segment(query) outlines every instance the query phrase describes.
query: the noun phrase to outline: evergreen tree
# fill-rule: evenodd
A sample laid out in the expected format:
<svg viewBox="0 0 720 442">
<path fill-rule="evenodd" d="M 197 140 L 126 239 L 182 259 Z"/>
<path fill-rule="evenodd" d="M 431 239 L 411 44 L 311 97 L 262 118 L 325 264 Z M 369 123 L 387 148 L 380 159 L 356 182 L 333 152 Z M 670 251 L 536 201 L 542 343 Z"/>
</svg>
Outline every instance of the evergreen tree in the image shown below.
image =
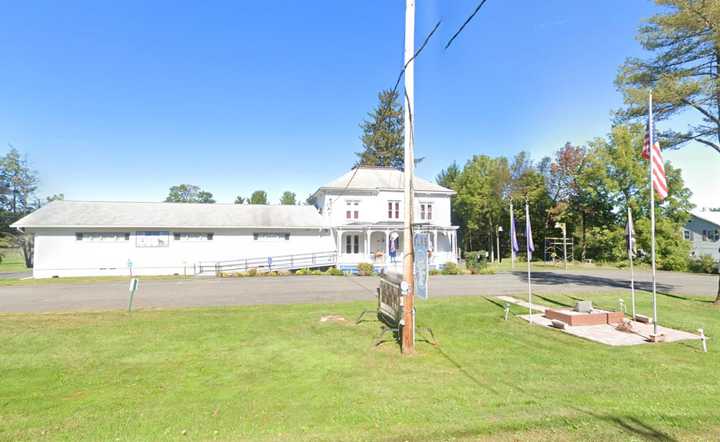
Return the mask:
<svg viewBox="0 0 720 442">
<path fill-rule="evenodd" d="M 234 202 L 234 204 L 244 204 L 246 200 L 244 197 L 238 196 L 237 196 Z"/>
<path fill-rule="evenodd" d="M 364 151 L 356 153 L 359 158 L 357 165 L 366 166 L 381 166 L 402 169 L 404 165 L 404 120 L 402 107 L 398 102 L 398 92 L 390 90 L 383 90 L 378 94 L 379 104 L 360 125 L 363 133 L 361 138 Z"/>
<path fill-rule="evenodd" d="M 716 0 L 656 0 L 657 4 L 664 7 L 664 11 L 650 18 L 647 24 L 640 28 L 638 38 L 642 46 L 652 54 L 648 59 L 629 58 L 624 63 L 616 80 L 616 85 L 623 92 L 627 108 L 618 112 L 619 120 L 644 119 L 647 114 L 647 92 L 653 90 L 655 120 L 663 120 L 688 111 L 696 117 L 696 122 L 688 126 L 685 132 L 669 130 L 661 134 L 660 143 L 663 148 L 676 147 L 693 140 L 710 147 L 720 154 L 720 2 Z"/>
</svg>

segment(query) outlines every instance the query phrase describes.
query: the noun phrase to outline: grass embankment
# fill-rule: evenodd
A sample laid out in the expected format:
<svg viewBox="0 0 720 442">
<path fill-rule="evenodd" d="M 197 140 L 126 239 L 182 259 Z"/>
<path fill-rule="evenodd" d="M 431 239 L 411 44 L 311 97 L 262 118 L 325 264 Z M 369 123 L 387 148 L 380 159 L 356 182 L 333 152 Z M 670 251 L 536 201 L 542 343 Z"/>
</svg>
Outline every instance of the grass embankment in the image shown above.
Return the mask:
<svg viewBox="0 0 720 442">
<path fill-rule="evenodd" d="M 21 272 L 27 271 L 24 258 L 20 249 L 16 248 L 0 248 L 0 254 L 3 254 L 0 264 L 0 273 Z"/>
<path fill-rule="evenodd" d="M 372 349 L 371 342 L 379 327 L 375 321 L 362 324 L 319 322 L 321 315 L 338 314 L 351 319 L 373 303 L 359 303 L 149 311 L 31 315 L 0 315 L 0 439 L 7 440 L 426 440 L 524 440 L 713 439 L 720 429 L 717 399 L 720 395 L 720 351 L 710 340 L 710 353 L 701 353 L 697 342 L 611 348 L 526 323 L 518 318 L 502 321 L 502 308 L 487 299 L 472 297 L 453 297 L 418 303 L 418 325 L 433 327 L 439 341 L 437 348 L 420 342 L 416 356 L 402 357 L 393 343 Z M 720 335 L 720 310 L 705 300 L 661 297 L 660 309 L 665 324 L 692 330 L 703 326 L 711 337 Z M 599 305 L 615 306 L 618 295 L 594 296 Z M 573 297 L 557 296 L 535 302 L 573 304 Z M 646 296 L 639 296 L 641 311 L 650 311 Z"/>
</svg>

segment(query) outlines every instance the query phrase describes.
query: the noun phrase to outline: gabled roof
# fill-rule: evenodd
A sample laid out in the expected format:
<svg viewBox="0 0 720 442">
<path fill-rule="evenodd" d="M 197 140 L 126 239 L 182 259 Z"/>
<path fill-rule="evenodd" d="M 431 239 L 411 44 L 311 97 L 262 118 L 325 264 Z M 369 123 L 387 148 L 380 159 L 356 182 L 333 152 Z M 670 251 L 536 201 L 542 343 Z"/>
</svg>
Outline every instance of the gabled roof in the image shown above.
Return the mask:
<svg viewBox="0 0 720 442">
<path fill-rule="evenodd" d="M 298 228 L 323 228 L 323 219 L 313 206 L 214 204 L 139 202 L 53 201 L 12 224 L 13 228 L 184 228 L 275 228 L 279 229 Z"/>
<path fill-rule="evenodd" d="M 697 210 L 692 212 L 692 215 L 696 217 L 719 226 L 720 226 L 720 212 L 703 210 L 705 211 Z"/>
<path fill-rule="evenodd" d="M 363 167 L 357 169 L 353 169 L 336 179 L 319 188 L 317 192 L 325 190 L 385 190 L 403 190 L 404 177 L 404 173 L 398 169 L 382 167 Z M 420 192 L 440 193 L 452 195 L 456 193 L 452 190 L 415 176 L 414 181 L 414 185 L 415 191 Z"/>
</svg>

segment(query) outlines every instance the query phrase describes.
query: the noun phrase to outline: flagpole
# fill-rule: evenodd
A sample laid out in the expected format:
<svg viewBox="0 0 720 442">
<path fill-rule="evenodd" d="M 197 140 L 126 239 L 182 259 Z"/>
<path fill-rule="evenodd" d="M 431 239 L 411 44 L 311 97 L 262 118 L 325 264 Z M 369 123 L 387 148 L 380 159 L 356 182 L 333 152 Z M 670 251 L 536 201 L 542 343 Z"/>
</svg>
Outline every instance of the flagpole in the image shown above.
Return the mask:
<svg viewBox="0 0 720 442">
<path fill-rule="evenodd" d="M 510 201 L 510 229 L 511 235 L 513 234 L 514 230 L 514 221 L 513 204 L 511 199 Z M 513 239 L 513 237 L 510 238 L 511 244 L 511 269 L 514 270 L 515 266 L 515 261 L 516 255 L 514 247 L 512 243 Z"/>
<path fill-rule="evenodd" d="M 528 283 L 529 314 L 529 320 L 530 324 L 533 324 L 533 317 L 532 319 L 533 312 L 532 299 L 531 276 L 531 260 L 532 258 L 530 248 L 531 237 L 527 234 L 530 230 L 529 206 L 526 200 L 526 240 L 527 261 Z"/>
<path fill-rule="evenodd" d="M 649 170 L 650 202 L 651 228 L 651 251 L 652 273 L 652 297 L 653 319 L 653 334 L 657 337 L 657 316 L 656 293 L 656 251 L 655 228 L 655 210 L 653 181 L 654 165 L 653 161 L 654 143 L 654 127 L 652 101 L 652 91 L 650 91 L 648 100 L 649 116 L 648 134 L 649 148 L 649 160 L 650 166 Z"/>
<path fill-rule="evenodd" d="M 636 318 L 636 303 L 634 283 L 633 253 L 633 242 L 634 240 L 632 218 L 630 207 L 628 207 L 628 253 L 630 266 L 631 276 L 631 287 L 632 309 L 632 319 L 635 320 Z"/>
</svg>

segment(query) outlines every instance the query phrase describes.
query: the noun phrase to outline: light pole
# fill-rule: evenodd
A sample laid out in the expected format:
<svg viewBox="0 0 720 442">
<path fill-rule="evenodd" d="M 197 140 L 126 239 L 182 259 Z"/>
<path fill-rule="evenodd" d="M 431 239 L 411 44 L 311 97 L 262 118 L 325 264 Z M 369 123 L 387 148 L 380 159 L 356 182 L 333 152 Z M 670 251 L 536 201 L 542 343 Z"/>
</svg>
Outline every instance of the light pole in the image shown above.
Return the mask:
<svg viewBox="0 0 720 442">
<path fill-rule="evenodd" d="M 500 235 L 503 231 L 503 227 L 498 225 L 497 229 L 497 233 L 496 237 L 497 243 L 497 255 L 498 263 L 501 263 L 502 260 L 500 248 Z"/>
<path fill-rule="evenodd" d="M 566 239 L 566 223 L 564 223 L 556 222 L 554 227 L 562 229 L 563 237 L 563 241 L 564 263 L 564 270 L 567 271 L 567 251 L 566 244 L 567 246 Z"/>
</svg>

